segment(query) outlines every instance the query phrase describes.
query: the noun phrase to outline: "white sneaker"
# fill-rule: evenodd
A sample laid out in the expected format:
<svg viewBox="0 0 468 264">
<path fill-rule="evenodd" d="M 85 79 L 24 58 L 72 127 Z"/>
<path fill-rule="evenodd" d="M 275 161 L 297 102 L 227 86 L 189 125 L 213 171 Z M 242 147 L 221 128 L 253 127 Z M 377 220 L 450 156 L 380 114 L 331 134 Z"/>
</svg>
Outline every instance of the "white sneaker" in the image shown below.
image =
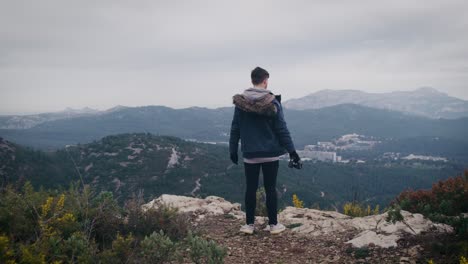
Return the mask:
<svg viewBox="0 0 468 264">
<path fill-rule="evenodd" d="M 271 234 L 277 234 L 282 232 L 287 229 L 286 228 L 283 224 L 279 223 L 275 224 L 277 225 L 268 225 L 266 226 L 270 228 L 265 228 L 265 230 L 269 230 Z"/>
<path fill-rule="evenodd" d="M 255 229 L 255 228 L 254 224 L 245 224 L 247 225 L 243 225 L 240 229 L 240 232 L 248 234 L 253 234 Z"/>
</svg>

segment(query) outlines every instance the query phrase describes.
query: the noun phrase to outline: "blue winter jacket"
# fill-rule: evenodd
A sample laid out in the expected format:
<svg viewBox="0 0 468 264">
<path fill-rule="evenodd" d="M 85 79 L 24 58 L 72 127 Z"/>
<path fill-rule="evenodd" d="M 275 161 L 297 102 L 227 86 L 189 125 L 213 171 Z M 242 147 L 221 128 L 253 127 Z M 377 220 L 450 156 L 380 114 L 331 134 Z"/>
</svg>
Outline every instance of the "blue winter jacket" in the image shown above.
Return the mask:
<svg viewBox="0 0 468 264">
<path fill-rule="evenodd" d="M 237 153 L 238 149 L 239 139 L 241 142 L 241 150 L 244 158 L 267 157 L 271 157 L 278 156 L 295 151 L 295 147 L 291 138 L 283 113 L 281 102 L 281 95 L 276 95 L 274 100 L 271 102 L 276 108 L 276 114 L 270 115 L 261 114 L 254 112 L 242 110 L 237 104 L 235 107 L 234 114 L 231 126 L 229 146 L 230 153 Z"/>
</svg>

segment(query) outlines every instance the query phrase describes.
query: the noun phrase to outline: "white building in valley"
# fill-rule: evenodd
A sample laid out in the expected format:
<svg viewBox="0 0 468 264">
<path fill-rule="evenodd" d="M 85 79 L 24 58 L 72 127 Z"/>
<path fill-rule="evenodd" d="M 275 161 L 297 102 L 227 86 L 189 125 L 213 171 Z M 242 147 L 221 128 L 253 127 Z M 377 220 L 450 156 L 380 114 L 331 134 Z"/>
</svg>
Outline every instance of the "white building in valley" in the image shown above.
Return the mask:
<svg viewBox="0 0 468 264">
<path fill-rule="evenodd" d="M 337 157 L 336 152 L 322 151 L 317 151 L 304 149 L 305 150 L 300 151 L 297 151 L 300 157 L 302 158 L 302 157 L 313 160 L 325 161 L 332 162 L 337 162 Z"/>
</svg>

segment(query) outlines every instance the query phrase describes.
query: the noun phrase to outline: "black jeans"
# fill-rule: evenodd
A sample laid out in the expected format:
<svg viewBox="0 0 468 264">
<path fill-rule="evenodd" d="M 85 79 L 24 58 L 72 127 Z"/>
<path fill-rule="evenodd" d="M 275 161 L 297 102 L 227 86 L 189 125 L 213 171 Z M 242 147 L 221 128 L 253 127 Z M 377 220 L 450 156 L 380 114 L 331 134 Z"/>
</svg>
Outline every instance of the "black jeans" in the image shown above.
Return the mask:
<svg viewBox="0 0 468 264">
<path fill-rule="evenodd" d="M 247 189 L 245 193 L 246 221 L 247 224 L 253 224 L 255 219 L 256 197 L 256 192 L 258 187 L 260 168 L 262 168 L 263 179 L 266 196 L 266 205 L 268 213 L 269 224 L 277 224 L 277 203 L 276 182 L 278 171 L 279 162 L 277 159 L 276 161 L 259 163 L 251 164 L 253 163 L 244 163 Z"/>
</svg>

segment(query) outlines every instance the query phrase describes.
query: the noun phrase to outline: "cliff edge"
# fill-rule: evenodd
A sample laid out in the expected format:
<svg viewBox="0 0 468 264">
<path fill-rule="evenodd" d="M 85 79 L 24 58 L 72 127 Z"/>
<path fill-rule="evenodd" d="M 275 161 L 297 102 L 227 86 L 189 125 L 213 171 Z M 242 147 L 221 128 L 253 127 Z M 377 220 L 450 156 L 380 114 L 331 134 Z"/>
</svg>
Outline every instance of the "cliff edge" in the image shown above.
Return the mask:
<svg viewBox="0 0 468 264">
<path fill-rule="evenodd" d="M 268 232 L 263 230 L 267 222 L 267 217 L 256 216 L 256 232 L 252 235 L 246 235 L 239 233 L 239 227 L 245 223 L 245 215 L 239 203 L 232 203 L 221 197 L 209 196 L 203 199 L 183 196 L 165 194 L 142 206 L 145 209 L 158 206 L 163 203 L 175 207 L 191 216 L 193 228 L 203 233 L 205 237 L 211 239 L 228 248 L 226 263 L 377 263 L 418 263 L 425 255 L 424 241 L 450 239 L 454 229 L 448 225 L 435 223 L 419 214 L 415 214 L 405 211 L 400 211 L 405 220 L 394 223 L 386 221 L 387 213 L 362 217 L 352 217 L 333 211 L 326 211 L 304 208 L 287 207 L 279 213 L 278 220 L 289 228 L 286 231 L 277 235 L 272 235 Z"/>
</svg>

